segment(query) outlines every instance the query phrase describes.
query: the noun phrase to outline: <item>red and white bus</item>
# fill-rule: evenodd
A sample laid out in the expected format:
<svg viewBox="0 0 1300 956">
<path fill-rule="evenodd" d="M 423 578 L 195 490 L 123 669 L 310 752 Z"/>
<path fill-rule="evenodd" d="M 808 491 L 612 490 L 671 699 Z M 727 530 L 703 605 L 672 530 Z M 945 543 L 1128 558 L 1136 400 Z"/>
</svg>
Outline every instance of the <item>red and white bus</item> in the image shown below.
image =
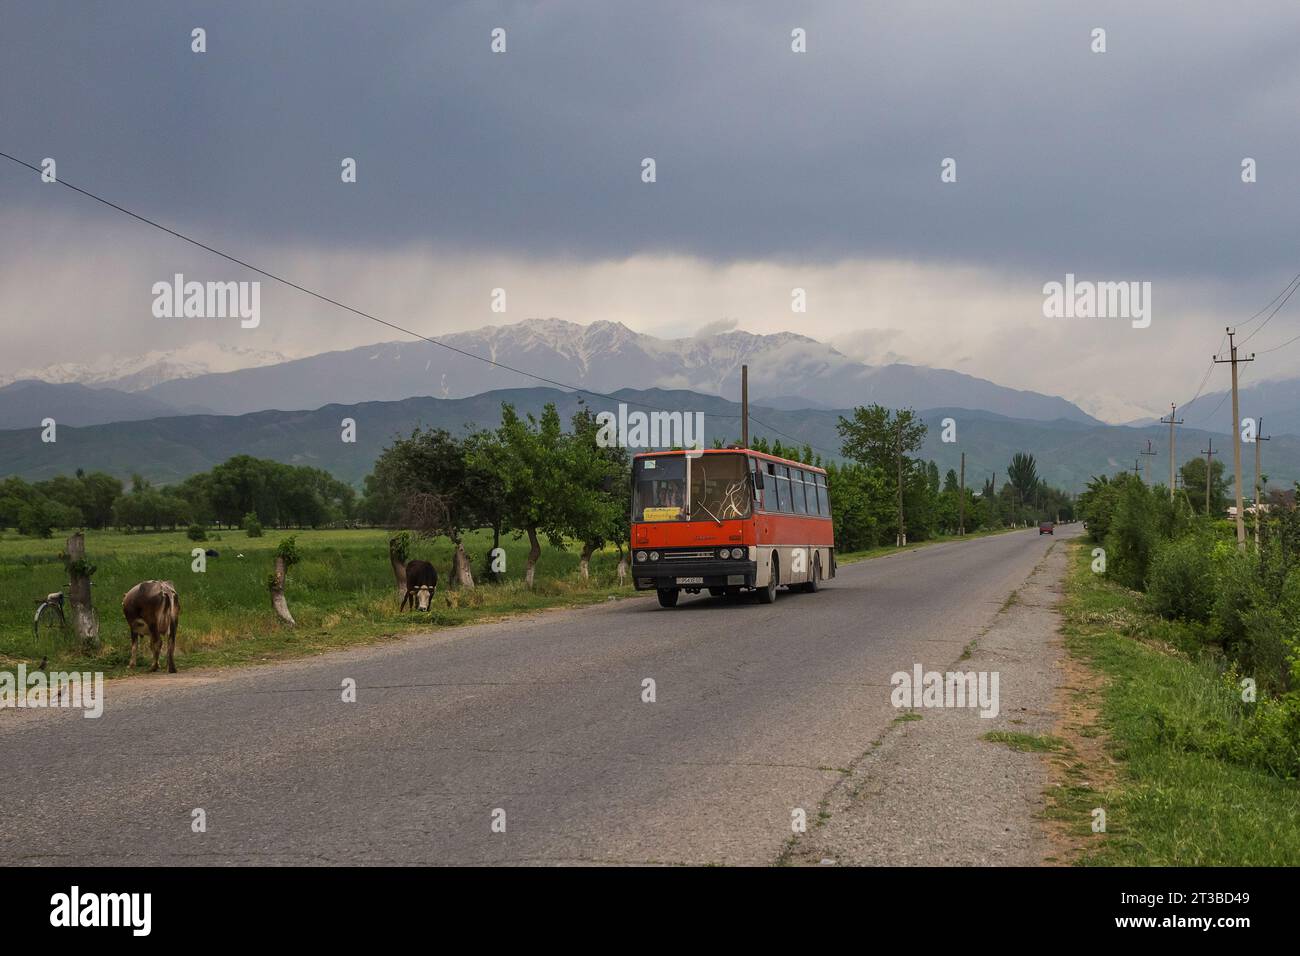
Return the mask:
<svg viewBox="0 0 1300 956">
<path fill-rule="evenodd" d="M 836 576 L 835 551 L 825 470 L 745 448 L 643 453 L 634 456 L 631 528 L 632 573 L 636 590 L 656 590 L 662 607 L 675 607 L 681 592 L 734 596 L 744 589 L 755 589 L 762 604 L 774 601 L 779 586 L 816 592 L 822 581 Z"/>
</svg>

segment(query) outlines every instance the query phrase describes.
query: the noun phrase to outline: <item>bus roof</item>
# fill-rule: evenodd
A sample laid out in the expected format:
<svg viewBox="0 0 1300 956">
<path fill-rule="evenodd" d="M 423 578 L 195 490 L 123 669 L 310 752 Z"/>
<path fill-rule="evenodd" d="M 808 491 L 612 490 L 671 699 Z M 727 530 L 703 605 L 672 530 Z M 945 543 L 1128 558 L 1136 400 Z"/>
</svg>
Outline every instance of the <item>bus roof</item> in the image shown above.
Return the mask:
<svg viewBox="0 0 1300 956">
<path fill-rule="evenodd" d="M 703 449 L 702 453 L 706 455 L 721 454 L 743 454 L 766 461 L 806 469 L 817 473 L 826 474 L 824 468 L 789 459 L 783 458 L 748 448 L 733 447 L 735 448 L 711 448 Z M 655 456 L 676 455 L 686 455 L 685 450 L 676 450 L 651 451 L 634 454 L 633 459 Z"/>
</svg>

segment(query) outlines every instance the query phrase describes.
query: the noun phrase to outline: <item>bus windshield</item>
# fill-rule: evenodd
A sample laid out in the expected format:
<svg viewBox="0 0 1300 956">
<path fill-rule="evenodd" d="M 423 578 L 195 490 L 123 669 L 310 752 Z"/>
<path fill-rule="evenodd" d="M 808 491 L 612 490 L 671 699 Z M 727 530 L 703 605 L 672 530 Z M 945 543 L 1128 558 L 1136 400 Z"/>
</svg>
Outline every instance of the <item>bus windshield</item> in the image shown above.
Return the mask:
<svg viewBox="0 0 1300 956">
<path fill-rule="evenodd" d="M 670 456 L 640 458 L 634 460 L 634 476 L 633 521 L 662 521 L 685 520 L 686 490 L 686 465 L 684 456 Z"/>
<path fill-rule="evenodd" d="M 634 475 L 633 520 L 645 522 L 695 520 L 725 521 L 750 517 L 752 497 L 749 484 L 747 456 L 741 454 L 711 455 L 689 458 L 679 455 L 635 459 Z"/>
<path fill-rule="evenodd" d="M 752 496 L 749 488 L 747 456 L 740 454 L 702 455 L 690 461 L 690 477 L 689 516 L 691 520 L 710 520 L 720 521 L 746 518 L 750 515 Z"/>
</svg>

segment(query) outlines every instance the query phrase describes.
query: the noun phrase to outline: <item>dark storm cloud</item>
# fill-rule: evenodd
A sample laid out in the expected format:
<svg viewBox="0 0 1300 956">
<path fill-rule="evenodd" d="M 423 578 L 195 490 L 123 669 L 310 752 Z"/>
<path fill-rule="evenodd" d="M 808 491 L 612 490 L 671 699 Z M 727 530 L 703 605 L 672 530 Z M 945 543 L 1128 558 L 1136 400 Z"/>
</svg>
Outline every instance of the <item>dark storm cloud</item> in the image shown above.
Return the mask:
<svg viewBox="0 0 1300 956">
<path fill-rule="evenodd" d="M 1300 177 L 1300 136 L 1293 118 L 1300 91 L 1300 7 L 1293 2 L 1218 3 L 591 3 L 8 3 L 0 29 L 0 148 L 36 162 L 53 155 L 63 177 L 222 244 L 287 240 L 346 249 L 426 240 L 449 249 L 601 258 L 662 251 L 720 260 L 763 258 L 811 262 L 875 256 L 972 263 L 1031 273 L 1095 272 L 1111 277 L 1202 276 L 1241 281 L 1293 265 Z M 0 204 L 105 216 L 66 190 L 44 192 L 29 171 L 0 169 Z M 356 186 L 339 184 L 339 161 L 349 155 L 360 162 Z M 1258 159 L 1260 182 L 1243 186 L 1238 169 L 1244 155 Z M 939 162 L 950 155 L 958 162 L 958 183 L 940 185 Z M 508 30 L 508 53 L 489 53 L 489 31 Z M 793 27 L 808 30 L 808 54 L 789 52 Z M 640 160 L 657 159 L 658 183 L 640 183 Z M 209 53 L 191 54 L 189 33 L 205 27 Z M 1106 28 L 1109 53 L 1089 51 L 1093 27 Z"/>
</svg>

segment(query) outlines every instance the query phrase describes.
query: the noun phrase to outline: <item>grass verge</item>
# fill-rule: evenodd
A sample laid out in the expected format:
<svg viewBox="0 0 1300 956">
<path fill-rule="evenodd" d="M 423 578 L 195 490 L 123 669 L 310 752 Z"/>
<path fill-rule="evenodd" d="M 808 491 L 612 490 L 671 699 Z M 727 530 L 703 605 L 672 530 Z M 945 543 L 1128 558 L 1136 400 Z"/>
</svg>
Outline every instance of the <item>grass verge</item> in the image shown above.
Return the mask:
<svg viewBox="0 0 1300 956">
<path fill-rule="evenodd" d="M 1078 850 L 1072 861 L 1083 865 L 1198 866 L 1241 865 L 1300 866 L 1300 784 L 1184 745 L 1187 737 L 1177 729 L 1214 722 L 1231 726 L 1233 701 L 1218 668 L 1212 660 L 1194 660 L 1169 641 L 1170 625 L 1144 610 L 1141 596 L 1091 572 L 1088 546 L 1074 544 L 1066 589 L 1064 634 L 1069 655 L 1100 680 L 1075 682 L 1077 712 L 1092 713 L 1096 718 L 1080 722 L 1053 757 L 1058 782 L 1049 793 L 1049 817 L 1063 829 Z M 1098 810 L 1105 811 L 1105 832 L 1093 832 Z"/>
</svg>

